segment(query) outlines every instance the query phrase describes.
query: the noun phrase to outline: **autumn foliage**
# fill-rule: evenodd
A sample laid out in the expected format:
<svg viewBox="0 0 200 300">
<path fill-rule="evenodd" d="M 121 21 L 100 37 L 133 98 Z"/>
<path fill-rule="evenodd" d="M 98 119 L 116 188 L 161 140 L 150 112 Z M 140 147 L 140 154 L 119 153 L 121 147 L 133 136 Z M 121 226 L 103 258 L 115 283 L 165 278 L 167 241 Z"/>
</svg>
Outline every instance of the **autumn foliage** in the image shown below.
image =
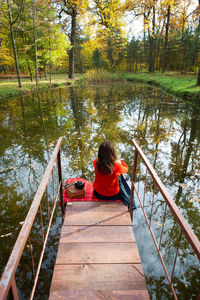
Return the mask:
<svg viewBox="0 0 200 300">
<path fill-rule="evenodd" d="M 69 77 L 73 78 L 75 73 L 82 73 L 91 69 L 104 69 L 113 72 L 136 72 L 145 71 L 156 72 L 175 71 L 183 74 L 188 73 L 198 74 L 200 62 L 200 31 L 199 2 L 195 0 L 128 0 L 124 1 L 116 0 L 109 1 L 101 0 L 86 1 L 80 0 L 26 0 L 10 0 L 6 1 L 0 0 L 0 73 L 17 73 L 19 78 L 21 73 L 29 74 L 32 81 L 37 73 L 69 72 Z"/>
</svg>

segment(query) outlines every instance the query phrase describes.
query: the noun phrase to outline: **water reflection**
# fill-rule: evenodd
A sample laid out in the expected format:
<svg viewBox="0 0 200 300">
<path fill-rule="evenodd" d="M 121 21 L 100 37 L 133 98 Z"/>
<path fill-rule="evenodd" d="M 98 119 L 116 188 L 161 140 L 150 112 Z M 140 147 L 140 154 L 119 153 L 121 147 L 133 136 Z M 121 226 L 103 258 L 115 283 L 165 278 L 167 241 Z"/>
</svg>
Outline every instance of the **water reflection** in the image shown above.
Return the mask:
<svg viewBox="0 0 200 300">
<path fill-rule="evenodd" d="M 0 221 L 1 234 L 0 259 L 1 273 L 6 263 L 29 207 L 48 162 L 58 137 L 63 136 L 62 156 L 63 178 L 78 176 L 86 178 L 92 181 L 94 177 L 92 163 L 97 154 L 98 145 L 107 138 L 113 141 L 121 158 L 125 160 L 131 169 L 134 154 L 131 138 L 135 138 L 138 142 L 165 184 L 179 207 L 199 238 L 199 218 L 200 146 L 200 122 L 198 109 L 162 93 L 159 89 L 143 85 L 117 84 L 118 85 L 102 86 L 72 87 L 63 89 L 50 90 L 39 94 L 34 94 L 7 101 L 0 105 L 0 122 L 1 132 L 0 141 L 1 145 L 0 150 L 1 158 L 0 171 L 1 177 L 0 181 L 1 195 L 0 208 L 1 212 Z M 156 253 L 152 250 L 153 246 L 139 208 L 134 215 L 134 228 L 144 268 L 152 298 L 159 299 L 170 299 L 170 293 L 158 261 Z M 191 250 L 186 249 L 187 245 L 183 242 L 181 248 L 182 265 L 180 260 L 179 267 L 184 277 L 179 280 L 178 274 L 174 279 L 181 299 L 195 297 L 200 278 L 198 268 L 192 255 L 191 260 L 192 264 L 184 260 L 184 256 Z M 53 229 L 48 244 L 48 250 L 45 257 L 39 285 L 40 296 L 43 289 L 43 299 L 47 298 L 51 275 L 56 255 L 55 251 L 58 242 L 61 222 L 59 207 L 57 209 Z M 163 247 L 167 249 L 177 242 L 178 233 L 169 211 L 167 215 L 169 220 L 166 235 L 171 237 L 163 240 Z M 156 224 L 162 215 L 164 205 L 157 194 L 158 213 L 155 217 L 155 231 L 161 229 Z M 26 280 L 33 278 L 26 267 L 28 254 L 23 257 L 22 269 L 27 269 Z M 22 293 L 20 297 L 26 299 L 22 280 L 20 284 Z M 170 254 L 166 249 L 165 254 L 170 264 Z M 149 192 L 153 183 L 149 182 Z"/>
</svg>

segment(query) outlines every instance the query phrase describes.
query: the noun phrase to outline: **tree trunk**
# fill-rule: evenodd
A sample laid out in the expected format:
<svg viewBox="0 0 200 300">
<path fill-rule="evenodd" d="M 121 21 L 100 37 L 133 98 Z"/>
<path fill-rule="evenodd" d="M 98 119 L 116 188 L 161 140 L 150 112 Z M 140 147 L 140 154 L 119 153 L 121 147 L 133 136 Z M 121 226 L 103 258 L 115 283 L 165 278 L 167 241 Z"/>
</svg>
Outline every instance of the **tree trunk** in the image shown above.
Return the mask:
<svg viewBox="0 0 200 300">
<path fill-rule="evenodd" d="M 30 76 L 31 82 L 33 81 L 33 78 L 31 69 L 29 65 L 28 64 L 28 68 Z"/>
<path fill-rule="evenodd" d="M 69 55 L 69 78 L 72 79 L 74 78 L 74 57 L 75 45 L 76 29 L 76 14 L 77 16 L 75 9 L 72 9 L 72 14 L 71 19 L 72 17 L 71 24 L 71 35 L 70 37 L 71 47 Z"/>
<path fill-rule="evenodd" d="M 113 58 L 112 43 L 111 38 L 108 38 L 108 58 L 110 62 L 111 72 L 113 72 Z"/>
<path fill-rule="evenodd" d="M 34 42 L 35 58 L 35 74 L 36 86 L 38 86 L 38 71 L 37 56 L 37 38 L 36 23 L 36 9 L 35 0 L 32 0 L 33 17 L 33 28 Z"/>
<path fill-rule="evenodd" d="M 50 84 L 52 80 L 52 68 L 51 53 L 51 37 L 49 37 L 49 53 L 50 57 L 49 62 L 49 71 L 50 75 L 49 73 L 50 77 Z"/>
<path fill-rule="evenodd" d="M 149 34 L 150 48 L 150 55 L 149 68 L 149 72 L 154 73 L 154 59 L 155 43 L 155 14 L 156 16 L 155 8 L 155 4 L 153 7 L 153 11 L 152 28 L 152 33 L 151 35 L 149 30 Z"/>
<path fill-rule="evenodd" d="M 198 54 L 198 46 L 199 42 L 200 30 L 200 21 L 199 19 L 199 23 L 196 30 L 194 44 L 193 43 L 194 51 L 192 58 L 191 65 L 191 66 L 195 68 L 196 62 L 197 62 Z"/>
<path fill-rule="evenodd" d="M 200 86 L 200 63 L 199 65 L 198 72 L 197 81 L 197 85 Z M 199 17 L 199 21 L 198 28 L 198 32 L 200 29 L 200 15 Z M 200 7 L 200 0 L 199 1 L 199 9 Z"/>
<path fill-rule="evenodd" d="M 22 87 L 20 71 L 19 67 L 17 51 L 15 40 L 13 26 L 12 16 L 10 4 L 9 0 L 7 0 L 7 3 L 9 18 L 10 31 L 13 48 L 15 61 L 16 70 L 17 72 L 18 82 L 18 86 L 21 88 Z"/>
<path fill-rule="evenodd" d="M 200 86 L 200 64 L 199 66 L 197 80 L 197 85 Z"/>
<path fill-rule="evenodd" d="M 146 17 L 144 12 L 143 16 L 144 20 L 143 21 L 143 31 L 144 29 L 143 36 L 143 44 L 144 58 L 144 63 L 145 61 L 147 65 L 148 63 L 148 58 L 147 60 L 148 54 L 146 54 L 146 26 L 145 19 Z"/>
<path fill-rule="evenodd" d="M 164 53 L 163 62 L 162 69 L 162 73 L 164 73 L 166 69 L 167 59 L 167 52 L 168 48 L 167 50 L 168 44 L 168 37 L 169 27 L 171 8 L 169 4 L 168 8 L 167 13 L 166 31 L 165 36 Z"/>
<path fill-rule="evenodd" d="M 149 68 L 149 72 L 155 73 L 154 72 L 154 58 L 155 42 L 155 6 L 153 7 L 153 11 L 152 28 L 152 33 L 151 35 L 149 31 L 150 47 L 150 57 Z"/>
</svg>

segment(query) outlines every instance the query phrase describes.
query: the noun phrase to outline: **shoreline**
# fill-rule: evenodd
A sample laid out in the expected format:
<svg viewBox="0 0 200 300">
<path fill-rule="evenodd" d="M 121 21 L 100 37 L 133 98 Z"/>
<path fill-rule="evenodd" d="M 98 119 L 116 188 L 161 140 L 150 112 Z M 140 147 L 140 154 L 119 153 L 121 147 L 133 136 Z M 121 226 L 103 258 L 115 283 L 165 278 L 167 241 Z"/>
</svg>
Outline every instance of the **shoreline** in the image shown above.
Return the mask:
<svg viewBox="0 0 200 300">
<path fill-rule="evenodd" d="M 167 74 L 157 73 L 153 74 L 145 73 L 134 73 L 130 74 L 121 74 L 121 80 L 122 78 L 126 81 L 131 82 L 137 82 L 144 83 L 156 86 L 162 89 L 166 92 L 192 104 L 200 104 L 200 86 L 195 85 L 196 80 L 196 76 L 173 74 Z M 67 74 L 59 74 L 52 77 L 52 83 L 46 80 L 40 80 L 39 86 L 35 86 L 33 82 L 26 81 L 22 83 L 24 87 L 20 88 L 17 85 L 17 79 L 8 80 L 4 79 L 2 84 L 0 80 L 0 102 L 4 102 L 4 100 L 8 100 L 10 98 L 29 94 L 29 93 L 45 91 L 45 90 L 60 87 L 64 87 L 73 85 L 76 83 L 81 81 L 85 83 L 89 83 L 93 82 L 98 83 L 102 82 L 105 84 L 108 80 L 103 81 L 96 78 L 91 78 L 88 80 L 84 75 L 75 77 L 77 78 L 71 79 L 65 78 Z M 115 83 L 116 79 L 114 74 L 112 81 L 112 73 L 109 82 L 114 81 Z"/>
<path fill-rule="evenodd" d="M 9 98 L 21 96 L 26 95 L 30 93 L 35 93 L 45 91 L 49 89 L 74 85 L 75 82 L 79 80 L 79 78 L 69 79 L 68 79 L 66 74 L 60 74 L 52 76 L 52 82 L 50 83 L 48 79 L 39 79 L 39 85 L 37 86 L 36 87 L 35 82 L 31 82 L 30 79 L 24 79 L 22 76 L 22 88 L 18 88 L 18 83 L 16 78 L 8 79 L 2 79 L 1 77 L 0 84 L 0 103 L 5 102 L 3 101 L 9 100 Z"/>
</svg>

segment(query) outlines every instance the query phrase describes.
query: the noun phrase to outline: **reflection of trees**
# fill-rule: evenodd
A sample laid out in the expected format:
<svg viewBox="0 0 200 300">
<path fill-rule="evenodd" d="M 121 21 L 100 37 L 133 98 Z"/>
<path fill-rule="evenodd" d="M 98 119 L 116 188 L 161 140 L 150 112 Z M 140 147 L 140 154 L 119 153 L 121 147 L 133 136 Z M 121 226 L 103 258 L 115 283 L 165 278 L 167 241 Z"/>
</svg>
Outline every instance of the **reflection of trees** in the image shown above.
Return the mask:
<svg viewBox="0 0 200 300">
<path fill-rule="evenodd" d="M 87 178 L 88 170 L 88 162 L 91 152 L 92 145 L 91 132 L 91 128 L 92 128 L 91 124 L 92 112 L 88 111 L 83 98 L 83 89 L 81 88 L 70 87 L 69 90 L 68 102 L 70 110 L 70 119 L 72 123 L 70 128 L 67 129 L 65 133 L 66 139 L 65 145 L 63 145 L 63 150 L 68 158 L 69 159 L 69 163 L 67 176 L 70 176 L 70 172 L 73 171 L 72 176 L 78 176 L 82 177 Z"/>
<path fill-rule="evenodd" d="M 190 178 L 193 174 L 191 166 L 190 161 L 194 161 L 200 143 L 195 144 L 195 140 L 197 136 L 198 127 L 199 123 L 199 115 L 197 110 L 194 107 L 191 113 L 191 119 L 184 121 L 182 125 L 182 131 L 179 138 L 177 143 L 174 142 L 172 146 L 172 160 L 176 162 L 176 165 L 170 177 L 171 185 L 174 181 L 176 182 L 183 183 L 187 180 L 191 180 Z M 183 189 L 179 184 L 175 199 L 175 201 L 179 208 L 183 208 L 187 217 L 189 223 L 192 226 L 194 231 L 199 235 L 199 224 L 198 226 L 199 213 L 197 208 L 193 207 L 189 201 L 189 196 L 191 192 L 195 192 L 190 189 L 186 193 L 187 196 L 185 198 Z"/>
<path fill-rule="evenodd" d="M 198 128 L 199 116 L 198 111 L 193 108 L 193 110 L 190 115 L 191 119 L 185 119 L 183 122 L 182 127 L 182 131 L 178 140 L 176 144 L 175 141 L 172 146 L 172 150 L 173 160 L 177 166 L 178 167 L 174 168 L 175 178 L 173 179 L 178 180 L 182 183 L 184 182 L 185 176 L 188 176 L 187 171 L 189 164 L 189 160 L 191 159 L 191 155 L 195 155 L 195 153 L 197 150 L 198 145 L 195 146 L 194 143 L 196 136 L 196 135 Z"/>
<path fill-rule="evenodd" d="M 91 90 L 84 90 L 81 88 L 70 87 L 70 99 L 74 128 L 70 131 L 66 133 L 67 141 L 65 148 L 66 153 L 70 156 L 71 164 L 71 168 L 74 172 L 73 176 L 76 176 L 78 171 L 78 176 L 84 177 L 90 180 L 93 176 L 93 167 L 92 160 L 96 157 L 99 144 L 106 139 L 111 139 L 115 144 L 119 142 L 123 131 L 117 125 L 120 120 L 120 112 L 123 108 L 124 90 L 116 95 L 116 88 L 108 87 L 110 88 L 97 88 L 95 91 Z"/>
<path fill-rule="evenodd" d="M 123 88 L 116 91 L 116 87 L 112 86 L 108 89 L 99 89 L 95 96 L 94 102 L 97 112 L 97 118 L 96 118 L 98 139 L 100 143 L 106 139 L 113 141 L 115 143 L 120 143 L 120 137 L 122 131 L 123 133 L 123 128 L 119 128 L 118 124 L 121 119 L 120 112 L 123 108 L 124 104 L 124 90 Z"/>
<path fill-rule="evenodd" d="M 57 126 L 55 115 L 55 107 L 44 100 L 43 95 L 38 97 L 38 103 L 34 94 L 33 95 L 11 100 L 1 105 L 1 121 L 0 125 L 1 137 L 1 195 L 0 208 L 1 212 L 0 221 L 1 230 L 2 234 L 13 233 L 10 237 L 3 238 L 5 241 L 3 249 L 0 250 L 1 256 L 1 264 L 2 268 L 6 264 L 8 256 L 11 250 L 20 228 L 19 222 L 23 221 L 27 212 L 37 187 L 46 167 L 48 160 L 48 142 L 54 142 L 60 136 L 62 131 L 66 125 L 66 120 L 63 126 L 62 121 L 66 116 L 66 111 L 62 111 L 63 103 L 57 105 L 56 115 L 59 111 L 59 129 Z M 5 249 L 7 249 L 6 256 L 5 253 Z M 53 128 L 57 128 L 55 132 Z"/>
<path fill-rule="evenodd" d="M 78 159 L 79 163 L 80 162 L 79 166 L 81 170 L 82 174 L 81 176 L 85 177 L 87 166 L 85 162 L 85 154 L 84 147 L 85 149 L 84 140 L 84 128 L 86 124 L 86 117 L 85 113 L 83 100 L 82 95 L 82 87 L 80 90 L 80 97 L 78 98 L 74 87 L 70 87 L 70 96 L 71 104 L 74 120 L 74 124 L 76 135 L 76 141 L 73 141 L 76 143 L 75 147 L 71 147 L 71 150 L 74 155 L 71 156 L 73 156 L 72 160 L 74 161 Z"/>
<path fill-rule="evenodd" d="M 168 107 L 167 110 L 164 102 L 158 101 L 153 106 L 145 104 L 141 101 L 137 106 L 137 110 L 134 112 L 134 108 L 128 109 L 134 113 L 130 117 L 134 117 L 135 122 L 130 125 L 130 131 L 132 131 L 134 136 L 141 146 L 144 146 L 144 151 L 161 178 L 162 182 L 167 182 L 168 186 L 175 190 L 174 186 L 176 182 L 182 183 L 186 180 L 190 180 L 190 176 L 194 174 L 194 168 L 190 165 L 198 164 L 196 152 L 198 148 L 197 139 L 200 124 L 197 110 L 191 108 L 188 114 L 188 107 L 186 113 L 180 112 L 180 107 L 173 107 L 173 110 Z M 176 246 L 177 246 L 180 230 L 169 210 L 167 211 L 167 219 L 164 230 L 161 249 L 170 269 L 174 258 Z M 198 208 L 192 205 L 188 200 L 191 189 L 186 192 L 179 185 L 175 197 L 177 205 L 182 209 L 187 218 L 197 235 L 199 232 L 199 215 Z M 163 220 L 163 206 L 161 201 L 155 201 L 153 221 L 153 230 L 156 236 L 160 236 L 162 220 Z M 189 255 L 194 258 L 194 254 L 192 250 L 188 251 L 188 243 L 182 238 L 178 258 L 177 269 L 181 268 L 183 262 L 190 260 Z M 198 274 L 194 268 L 193 273 L 194 284 L 197 285 Z M 169 144 L 171 138 L 173 140 L 174 128 L 177 135 L 181 136 Z M 151 182 L 147 179 L 147 183 L 146 191 L 151 191 Z M 182 276 L 187 277 L 187 269 L 182 271 Z M 168 171 L 165 165 L 166 159 L 170 167 Z M 166 142 L 166 149 L 160 143 Z M 174 279 L 175 283 L 179 280 L 175 277 Z M 134 104 L 128 102 L 129 107 Z M 145 179 L 144 173 L 141 178 Z M 192 283 L 189 289 L 192 290 Z M 151 104 L 151 99 L 147 102 Z M 164 295 L 163 289 L 161 294 Z M 156 289 L 159 284 L 157 282 Z M 177 292 L 182 293 L 181 290 Z M 136 118 L 136 112 L 138 113 Z"/>
<path fill-rule="evenodd" d="M 191 266 L 186 273 L 187 279 L 187 281 L 185 277 L 181 278 L 178 276 L 174 278 L 174 282 L 176 287 L 176 291 L 178 299 L 197 299 L 196 297 L 198 294 L 199 289 L 199 285 L 196 277 L 194 277 L 195 272 L 193 271 L 197 271 L 200 275 L 199 269 L 198 271 L 195 267 Z M 160 278 L 153 276 L 148 276 L 150 277 L 146 278 L 147 283 L 152 299 L 169 299 L 173 300 L 174 298 L 173 296 L 169 294 L 169 286 L 164 276 L 158 277 Z"/>
<path fill-rule="evenodd" d="M 177 203 L 185 212 L 190 223 L 198 228 L 199 212 L 188 200 L 188 196 L 191 190 L 184 192 L 180 186 L 176 191 L 175 183 L 190 180 L 190 176 L 194 169 L 190 165 L 198 165 L 198 157 L 197 153 L 200 125 L 198 113 L 175 103 L 166 95 L 162 95 L 154 88 L 138 85 L 113 85 L 89 88 L 72 87 L 68 89 L 56 89 L 9 101 L 1 106 L 1 120 L 0 129 L 3 137 L 0 137 L 1 147 L 1 160 L 2 170 L 0 211 L 4 212 L 1 216 L 0 223 L 1 229 L 6 224 L 5 233 L 13 232 L 12 239 L 5 241 L 6 245 L 1 252 L 1 266 L 6 263 L 5 252 L 9 253 L 19 229 L 19 222 L 23 220 L 38 184 L 48 161 L 48 153 L 59 136 L 65 137 L 62 149 L 63 156 L 68 159 L 67 172 L 62 176 L 81 176 L 93 180 L 93 160 L 96 156 L 99 144 L 107 138 L 113 141 L 119 154 L 132 167 L 134 152 L 130 137 L 136 138 L 163 181 L 168 184 L 172 192 L 176 194 Z M 169 223 L 166 227 L 162 245 L 167 256 L 171 255 L 166 251 L 177 243 L 178 229 L 169 211 L 167 217 Z M 52 245 L 56 243 L 56 235 L 50 239 L 46 262 L 46 268 L 51 272 L 51 258 L 56 253 Z M 155 200 L 155 210 L 158 216 L 153 220 L 161 223 L 163 214 L 163 204 L 159 196 Z M 153 187 L 153 182 L 147 177 L 147 190 L 149 194 Z M 185 241 L 181 246 L 181 257 L 187 254 Z M 186 273 L 186 277 L 194 281 L 195 273 L 190 276 Z M 145 205 L 150 207 L 150 197 L 147 197 Z M 157 235 L 161 229 L 160 227 L 155 229 Z M 176 131 L 176 139 L 172 140 Z M 42 290 L 44 283 L 40 283 Z M 60 216 L 58 211 L 56 217 Z M 157 282 L 157 287 L 161 283 Z"/>
</svg>

